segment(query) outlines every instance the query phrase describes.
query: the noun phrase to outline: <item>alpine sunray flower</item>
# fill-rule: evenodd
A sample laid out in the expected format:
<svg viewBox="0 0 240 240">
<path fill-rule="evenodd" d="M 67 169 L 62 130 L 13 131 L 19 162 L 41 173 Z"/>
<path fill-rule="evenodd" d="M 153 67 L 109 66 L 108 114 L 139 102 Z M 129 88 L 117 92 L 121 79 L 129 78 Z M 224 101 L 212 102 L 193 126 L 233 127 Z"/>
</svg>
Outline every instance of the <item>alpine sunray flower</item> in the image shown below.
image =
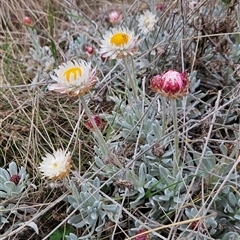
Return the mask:
<svg viewBox="0 0 240 240">
<path fill-rule="evenodd" d="M 113 59 L 126 57 L 128 55 L 133 55 L 137 48 L 138 40 L 138 36 L 135 36 L 134 32 L 126 28 L 122 28 L 121 27 L 117 28 L 112 28 L 111 30 L 107 31 L 105 35 L 103 40 L 100 41 L 101 45 L 100 54 L 104 54 L 104 56 Z"/>
<path fill-rule="evenodd" d="M 45 157 L 42 157 L 43 160 L 39 168 L 42 173 L 43 176 L 53 180 L 57 180 L 62 179 L 68 175 L 72 166 L 71 163 L 72 162 L 71 159 L 70 152 L 66 153 L 64 150 L 60 149 L 58 149 L 51 154 L 47 153 Z"/>
<path fill-rule="evenodd" d="M 51 75 L 52 79 L 56 81 L 57 83 L 52 84 L 48 86 L 48 89 L 51 90 L 62 93 L 68 93 L 73 96 L 84 95 L 91 89 L 96 82 L 95 69 L 91 69 L 90 63 L 85 62 L 87 61 L 81 60 L 76 60 L 72 61 L 69 61 L 65 63 L 62 64 L 59 68 L 55 70 L 55 74 L 58 76 Z"/>
</svg>

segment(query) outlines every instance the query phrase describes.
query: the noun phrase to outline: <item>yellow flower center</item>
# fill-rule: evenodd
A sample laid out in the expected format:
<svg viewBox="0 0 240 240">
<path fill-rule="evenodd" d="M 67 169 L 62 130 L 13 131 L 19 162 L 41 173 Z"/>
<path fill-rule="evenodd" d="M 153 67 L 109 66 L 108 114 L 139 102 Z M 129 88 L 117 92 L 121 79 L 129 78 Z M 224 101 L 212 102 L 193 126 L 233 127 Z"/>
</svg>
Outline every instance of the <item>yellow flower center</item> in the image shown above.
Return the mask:
<svg viewBox="0 0 240 240">
<path fill-rule="evenodd" d="M 52 168 L 57 168 L 58 166 L 58 165 L 55 161 L 52 166 L 54 167 Z"/>
<path fill-rule="evenodd" d="M 74 81 L 75 80 L 80 76 L 82 75 L 82 69 L 79 67 L 72 67 L 65 71 L 64 76 L 69 83 L 70 81 L 71 74 L 73 74 Z"/>
<path fill-rule="evenodd" d="M 125 44 L 128 43 L 129 37 L 130 36 L 124 33 L 116 33 L 118 34 L 114 34 L 111 38 L 110 42 L 112 43 L 110 44 L 115 44 L 116 46 L 120 46 Z"/>
</svg>

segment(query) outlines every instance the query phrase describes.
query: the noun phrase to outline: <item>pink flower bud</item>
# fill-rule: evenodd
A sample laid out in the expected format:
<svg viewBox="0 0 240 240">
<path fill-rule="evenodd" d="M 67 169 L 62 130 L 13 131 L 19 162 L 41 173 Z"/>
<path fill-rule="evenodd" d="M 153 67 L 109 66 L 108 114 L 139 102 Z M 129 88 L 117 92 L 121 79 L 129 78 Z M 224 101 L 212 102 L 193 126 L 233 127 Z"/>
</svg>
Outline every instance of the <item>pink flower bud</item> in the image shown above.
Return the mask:
<svg viewBox="0 0 240 240">
<path fill-rule="evenodd" d="M 189 83 L 186 72 L 180 73 L 176 71 L 172 70 L 168 71 L 162 75 L 158 75 L 154 76 L 150 83 L 150 87 L 152 91 L 157 92 L 166 97 L 174 99 L 174 98 L 178 98 L 186 95 L 186 94 L 188 90 Z"/>
<path fill-rule="evenodd" d="M 161 3 L 157 4 L 156 5 L 156 11 L 163 11 L 164 9 L 164 5 Z"/>
<path fill-rule="evenodd" d="M 92 119 L 95 123 L 98 128 L 101 129 L 102 127 L 102 120 L 99 116 L 95 115 L 94 116 L 93 114 Z M 94 128 L 89 118 L 86 122 L 86 126 L 89 130 L 93 131 L 94 129 Z"/>
<path fill-rule="evenodd" d="M 105 53 L 101 54 L 101 59 L 104 63 L 108 61 L 109 59 L 109 57 L 107 57 L 103 54 Z"/>
<path fill-rule="evenodd" d="M 140 235 L 135 237 L 135 240 L 150 240 L 150 237 L 149 233 L 145 233 L 144 235 L 144 231 L 145 232 L 147 231 L 144 229 L 139 229 L 141 230 L 137 231 L 136 235 L 140 234 L 142 235 Z M 143 234 L 141 234 L 142 232 Z"/>
<path fill-rule="evenodd" d="M 33 24 L 33 22 L 32 18 L 31 18 L 27 16 L 25 16 L 23 22 L 23 24 L 30 26 L 34 25 Z"/>
<path fill-rule="evenodd" d="M 89 56 L 93 55 L 95 51 L 94 47 L 92 45 L 88 44 L 84 44 L 83 47 L 82 46 L 84 52 Z"/>
<path fill-rule="evenodd" d="M 122 19 L 122 14 L 116 10 L 111 10 L 108 15 L 108 21 L 113 24 L 115 24 L 119 23 Z"/>
<path fill-rule="evenodd" d="M 191 1 L 186 2 L 186 6 L 188 10 L 194 10 L 196 7 L 198 3 L 198 1 L 191 0 Z"/>
<path fill-rule="evenodd" d="M 15 174 L 16 175 L 12 175 L 10 179 L 10 181 L 14 183 L 15 185 L 19 185 L 18 184 L 20 180 L 20 176 Z"/>
<path fill-rule="evenodd" d="M 206 228 L 204 224 L 198 221 L 193 221 L 192 223 L 191 221 L 190 227 L 191 229 L 196 231 L 199 230 L 206 230 Z"/>
</svg>

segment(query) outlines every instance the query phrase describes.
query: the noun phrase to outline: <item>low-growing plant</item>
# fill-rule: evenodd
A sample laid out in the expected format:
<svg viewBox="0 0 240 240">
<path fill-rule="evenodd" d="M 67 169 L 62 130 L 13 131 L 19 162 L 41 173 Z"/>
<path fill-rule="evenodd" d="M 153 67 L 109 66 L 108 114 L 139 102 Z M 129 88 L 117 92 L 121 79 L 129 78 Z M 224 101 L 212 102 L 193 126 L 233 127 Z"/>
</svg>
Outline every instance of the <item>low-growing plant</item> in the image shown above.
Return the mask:
<svg viewBox="0 0 240 240">
<path fill-rule="evenodd" d="M 6 13 L 0 13 L 0 32 L 6 37 L 2 46 L 3 58 L 0 93 L 3 100 L 0 104 L 1 147 L 0 161 L 2 165 L 0 169 L 0 239 L 7 239 L 38 239 L 67 239 L 71 240 L 132 239 L 138 240 L 163 239 L 239 239 L 240 202 L 239 177 L 239 109 L 240 53 L 239 16 L 240 6 L 238 2 L 224 0 L 202 1 L 126 1 L 119 3 L 112 1 L 100 1 L 64 2 L 43 0 L 40 4 L 21 0 L 12 5 L 12 1 L 3 0 L 2 6 Z M 11 71 L 14 65 L 18 71 Z"/>
</svg>

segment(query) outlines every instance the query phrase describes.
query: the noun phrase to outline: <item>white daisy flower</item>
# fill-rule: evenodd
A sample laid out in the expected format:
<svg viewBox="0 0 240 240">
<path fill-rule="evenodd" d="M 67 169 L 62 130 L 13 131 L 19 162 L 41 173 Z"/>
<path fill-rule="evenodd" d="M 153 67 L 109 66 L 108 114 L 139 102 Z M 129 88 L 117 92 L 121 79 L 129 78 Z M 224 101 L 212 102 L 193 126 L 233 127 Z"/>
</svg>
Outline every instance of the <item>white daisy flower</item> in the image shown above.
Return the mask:
<svg viewBox="0 0 240 240">
<path fill-rule="evenodd" d="M 52 79 L 56 81 L 57 83 L 49 85 L 47 89 L 62 93 L 68 93 L 73 96 L 83 95 L 87 93 L 93 86 L 96 82 L 95 71 L 95 69 L 91 69 L 91 64 L 83 60 L 75 60 L 73 61 L 69 61 L 65 63 L 62 64 L 59 68 L 55 70 L 55 74 L 58 76 L 51 75 Z"/>
<path fill-rule="evenodd" d="M 69 174 L 71 166 L 71 159 L 70 152 L 67 153 L 61 149 L 58 149 L 51 154 L 47 153 L 45 157 L 42 157 L 43 160 L 39 168 L 42 173 L 43 176 L 54 180 L 61 179 L 65 177 Z"/>
<path fill-rule="evenodd" d="M 155 24 L 157 22 L 156 17 L 153 13 L 148 10 L 143 13 L 143 14 L 139 16 L 138 21 L 138 27 L 142 33 L 143 34 L 145 35 L 146 34 L 149 32 L 154 30 Z"/>
<path fill-rule="evenodd" d="M 113 59 L 120 58 L 124 57 L 128 55 L 133 55 L 134 51 L 136 51 L 138 42 L 138 36 L 135 36 L 134 32 L 126 28 L 122 28 L 121 27 L 117 28 L 112 28 L 111 30 L 107 31 L 105 35 L 103 40 L 100 41 L 101 46 L 100 53 L 104 55 L 104 57 Z"/>
</svg>

